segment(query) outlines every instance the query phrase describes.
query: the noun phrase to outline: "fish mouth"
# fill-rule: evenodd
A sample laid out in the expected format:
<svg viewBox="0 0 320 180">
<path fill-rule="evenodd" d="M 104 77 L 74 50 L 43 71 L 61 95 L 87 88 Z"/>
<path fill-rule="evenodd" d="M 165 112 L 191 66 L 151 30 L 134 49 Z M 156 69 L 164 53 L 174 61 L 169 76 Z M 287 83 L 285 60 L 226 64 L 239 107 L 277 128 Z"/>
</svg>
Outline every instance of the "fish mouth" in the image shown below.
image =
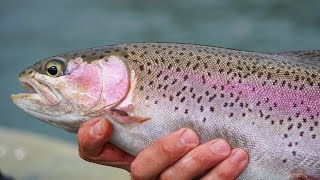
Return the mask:
<svg viewBox="0 0 320 180">
<path fill-rule="evenodd" d="M 40 80 L 32 79 L 19 78 L 19 80 L 23 87 L 28 91 L 27 93 L 23 93 L 15 94 L 11 95 L 11 98 L 14 102 L 21 99 L 28 100 L 26 99 L 33 101 L 34 103 L 48 105 L 55 105 L 62 101 L 63 99 L 61 93 L 56 90 L 52 85 L 46 82 Z"/>
</svg>

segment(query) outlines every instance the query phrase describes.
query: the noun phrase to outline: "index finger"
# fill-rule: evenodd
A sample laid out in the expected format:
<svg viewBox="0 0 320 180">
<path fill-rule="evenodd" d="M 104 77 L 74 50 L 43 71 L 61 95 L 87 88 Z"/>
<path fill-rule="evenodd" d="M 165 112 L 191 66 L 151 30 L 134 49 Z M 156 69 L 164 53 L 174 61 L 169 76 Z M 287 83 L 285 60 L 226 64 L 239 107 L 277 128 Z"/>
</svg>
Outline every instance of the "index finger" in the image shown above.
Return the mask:
<svg viewBox="0 0 320 180">
<path fill-rule="evenodd" d="M 158 140 L 153 144 L 146 148 L 146 149 L 139 153 L 137 157 L 131 166 L 131 174 L 134 179 L 153 179 L 157 177 L 162 171 L 174 163 L 183 156 L 199 144 L 199 140 L 196 133 L 190 129 L 183 128 L 164 137 Z"/>
<path fill-rule="evenodd" d="M 130 155 L 118 148 L 107 142 L 110 138 L 112 131 L 112 127 L 108 120 L 101 118 L 90 120 L 86 122 L 79 128 L 78 135 L 79 153 L 80 157 L 87 161 L 104 165 L 118 167 L 129 171 L 129 167 L 131 163 L 134 159 L 134 157 Z"/>
</svg>

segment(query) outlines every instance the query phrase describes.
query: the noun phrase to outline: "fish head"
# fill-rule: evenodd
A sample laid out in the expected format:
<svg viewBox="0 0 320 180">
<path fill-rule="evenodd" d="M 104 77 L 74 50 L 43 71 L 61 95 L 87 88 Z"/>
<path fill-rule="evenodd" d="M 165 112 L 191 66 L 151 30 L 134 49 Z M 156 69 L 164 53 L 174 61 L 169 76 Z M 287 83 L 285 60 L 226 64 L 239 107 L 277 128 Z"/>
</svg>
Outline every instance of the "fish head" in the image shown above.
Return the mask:
<svg viewBox="0 0 320 180">
<path fill-rule="evenodd" d="M 49 123 L 53 125 L 71 132 L 76 132 L 82 122 L 88 119 L 105 115 L 106 111 L 110 109 L 123 101 L 127 95 L 129 90 L 129 72 L 126 63 L 118 56 L 109 56 L 93 59 L 89 61 L 79 56 L 67 58 L 62 55 L 45 59 L 31 66 L 19 74 L 19 82 L 30 92 L 11 95 L 12 101 L 20 108 L 27 113 L 41 120 Z"/>
</svg>

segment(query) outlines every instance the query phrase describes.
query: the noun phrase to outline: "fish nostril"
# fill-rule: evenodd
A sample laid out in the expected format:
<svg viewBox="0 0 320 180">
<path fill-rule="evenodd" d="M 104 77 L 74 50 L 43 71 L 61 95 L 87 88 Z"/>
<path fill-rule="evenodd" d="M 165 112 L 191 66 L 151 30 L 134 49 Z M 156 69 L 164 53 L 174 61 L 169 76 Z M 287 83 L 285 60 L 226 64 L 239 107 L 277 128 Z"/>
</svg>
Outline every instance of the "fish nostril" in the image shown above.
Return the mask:
<svg viewBox="0 0 320 180">
<path fill-rule="evenodd" d="M 29 75 L 33 73 L 33 70 L 32 70 L 29 69 L 25 70 L 19 74 L 19 77 L 26 75 Z"/>
<path fill-rule="evenodd" d="M 20 73 L 19 76 L 19 77 L 23 76 L 26 72 L 27 71 L 24 71 Z"/>
</svg>

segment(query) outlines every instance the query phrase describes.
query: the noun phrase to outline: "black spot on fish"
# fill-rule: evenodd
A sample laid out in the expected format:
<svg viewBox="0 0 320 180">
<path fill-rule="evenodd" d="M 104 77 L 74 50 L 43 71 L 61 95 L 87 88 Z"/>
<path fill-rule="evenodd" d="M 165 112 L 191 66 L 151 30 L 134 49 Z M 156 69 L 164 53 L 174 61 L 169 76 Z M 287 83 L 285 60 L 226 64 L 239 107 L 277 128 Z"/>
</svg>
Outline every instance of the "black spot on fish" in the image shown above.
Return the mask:
<svg viewBox="0 0 320 180">
<path fill-rule="evenodd" d="M 157 75 L 156 77 L 158 78 L 162 75 L 162 71 L 160 71 Z"/>
<path fill-rule="evenodd" d="M 298 134 L 302 137 L 304 134 L 304 132 L 302 131 Z"/>
<path fill-rule="evenodd" d="M 154 81 L 152 80 L 151 80 L 148 85 L 151 86 L 149 85 L 153 85 Z"/>
<path fill-rule="evenodd" d="M 202 106 L 200 106 L 200 112 L 203 112 L 204 111 L 204 107 Z"/>
<path fill-rule="evenodd" d="M 197 63 L 193 66 L 193 70 L 196 70 L 198 68 L 199 64 L 200 63 Z"/>
<path fill-rule="evenodd" d="M 187 89 L 187 86 L 183 86 L 182 91 L 183 91 Z"/>
<path fill-rule="evenodd" d="M 144 69 L 144 65 L 140 65 L 139 68 L 142 72 Z"/>
<path fill-rule="evenodd" d="M 204 123 L 208 120 L 206 118 L 203 118 L 202 122 Z"/>
<path fill-rule="evenodd" d="M 212 105 L 210 108 L 210 112 L 214 112 L 215 109 Z"/>
</svg>

